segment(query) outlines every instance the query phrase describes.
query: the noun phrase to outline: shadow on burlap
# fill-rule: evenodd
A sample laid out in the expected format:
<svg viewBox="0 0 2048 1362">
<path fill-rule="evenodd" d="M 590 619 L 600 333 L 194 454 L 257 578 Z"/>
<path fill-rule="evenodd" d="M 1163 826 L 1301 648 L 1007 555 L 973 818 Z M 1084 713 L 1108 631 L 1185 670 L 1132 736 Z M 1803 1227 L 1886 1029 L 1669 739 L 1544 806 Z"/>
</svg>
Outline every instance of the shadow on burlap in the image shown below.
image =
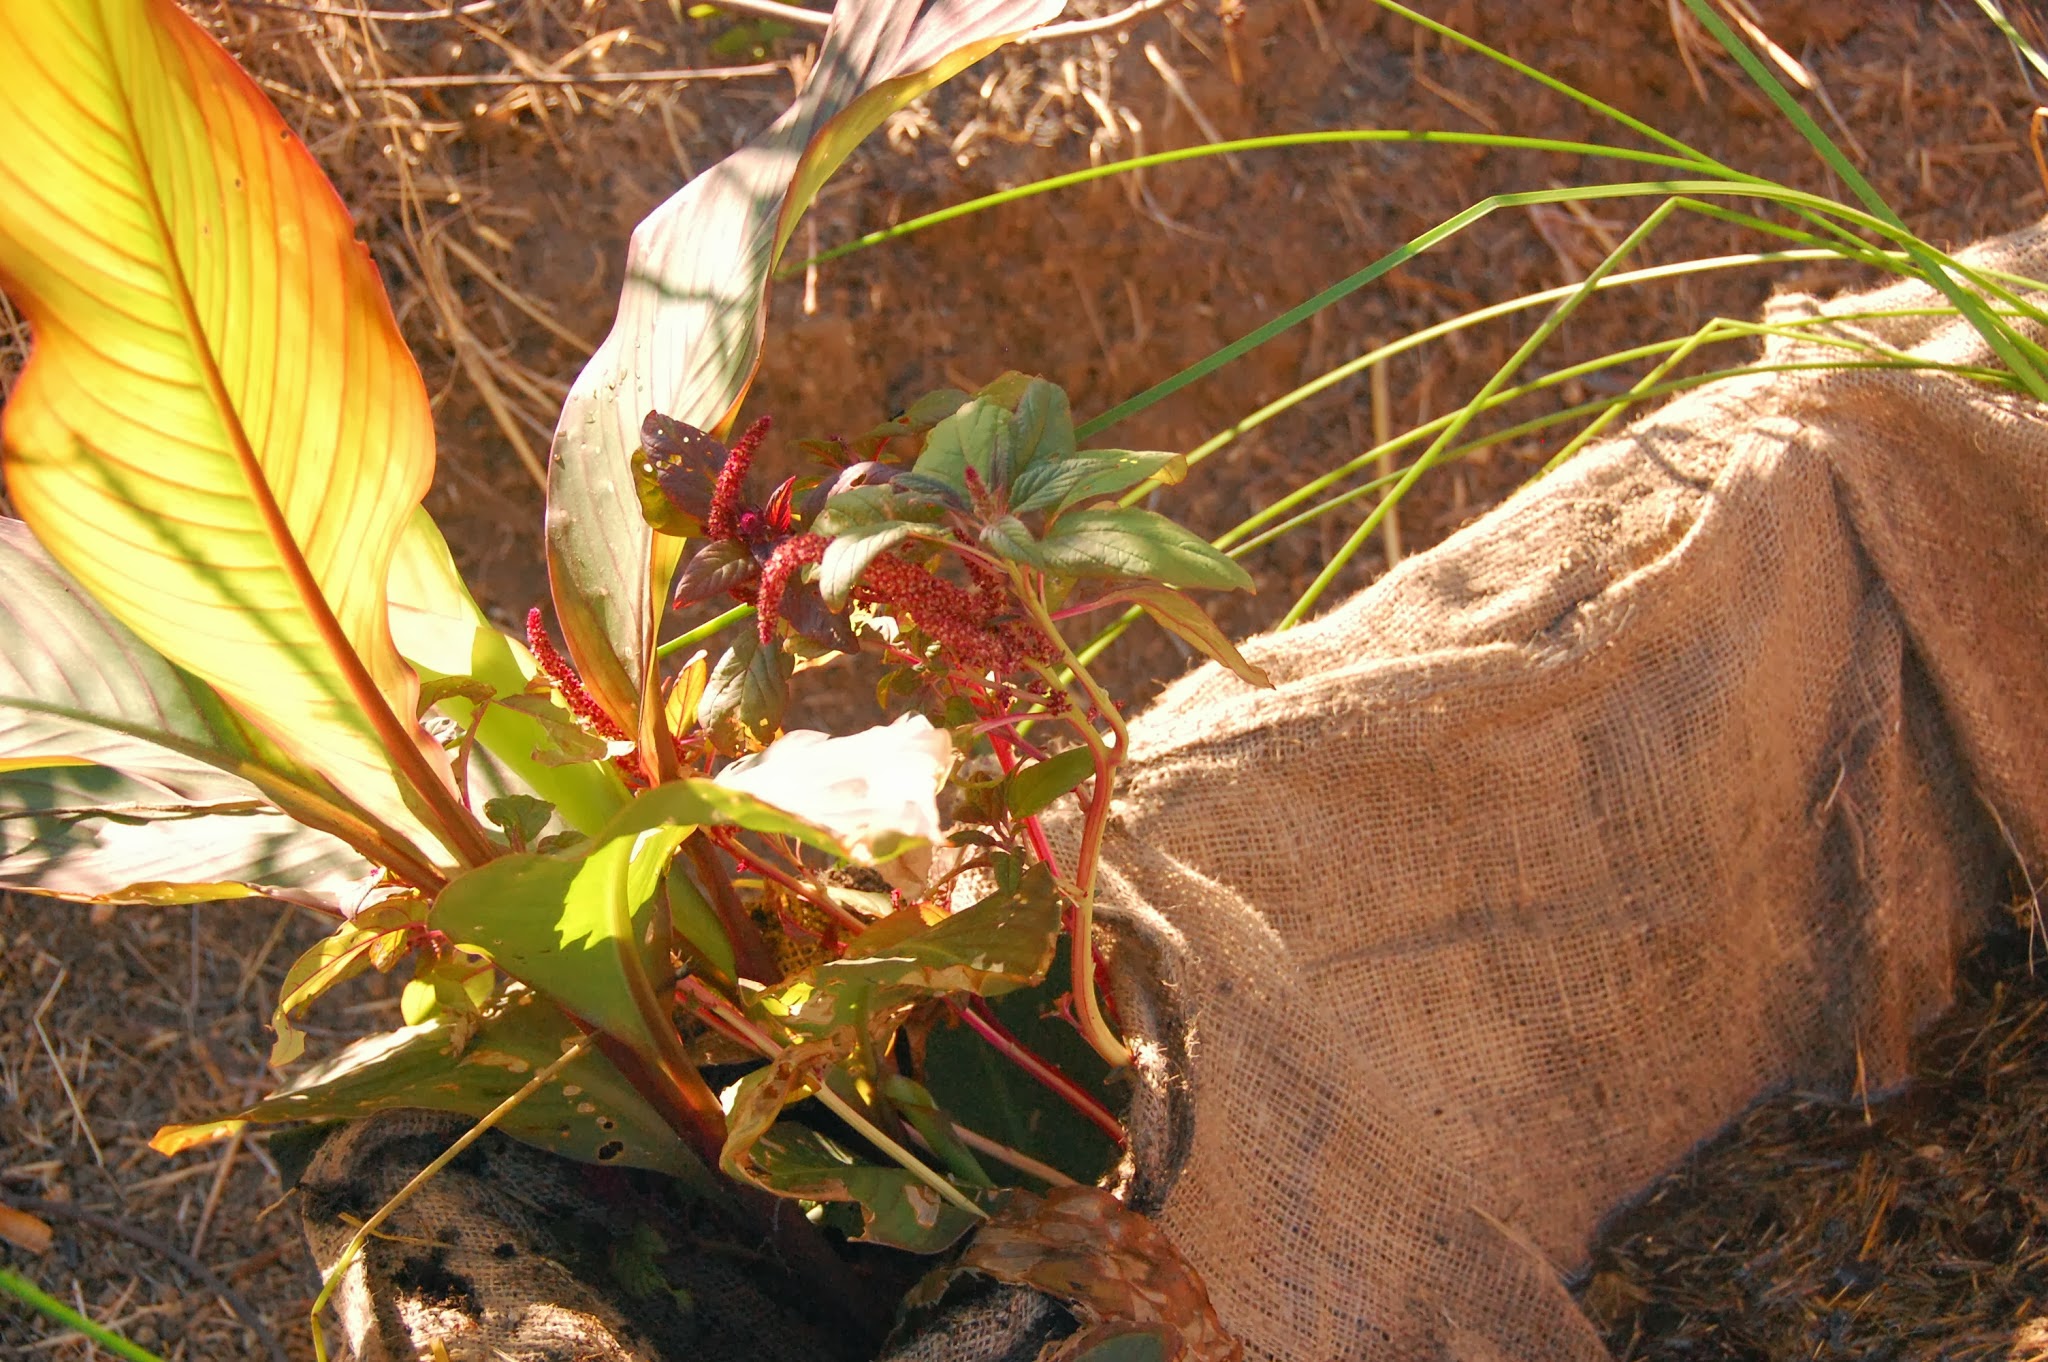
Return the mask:
<svg viewBox="0 0 2048 1362">
<path fill-rule="evenodd" d="M 1949 1004 L 1958 955 L 1987 920 L 2011 854 L 2037 866 L 2048 851 L 2048 681 L 2048 424 L 2038 406 L 1947 374 L 1864 370 L 1758 375 L 1705 387 L 1605 442 L 1311 625 L 1246 646 L 1278 688 L 1255 692 L 1214 666 L 1183 679 L 1134 725 L 1129 785 L 1108 849 L 1104 916 L 1125 969 L 1118 990 L 1156 994 L 1186 1039 L 1165 1062 L 1183 1089 L 1135 1124 L 1139 1150 L 1173 1149 L 1151 1176 L 1166 1227 L 1253 1359 L 1595 1360 L 1606 1353 L 1564 1288 L 1601 1219 L 1765 1092 L 1786 1086 L 1880 1090 L 1905 1078 L 1908 1039 Z M 903 1358 L 981 1362 L 1036 1356 L 1047 1317 L 1005 1298 L 904 1344 Z M 1947 364 L 1994 362 L 1968 325 L 1936 317 L 1838 322 L 1865 337 Z M 1931 289 L 1909 284 L 1830 303 L 1781 298 L 1774 319 L 1943 306 Z M 2048 274 L 2048 232 L 2036 229 L 1977 250 L 1974 263 L 2031 277 Z M 1776 341 L 1774 360 L 1840 360 L 1842 351 Z"/>
</svg>

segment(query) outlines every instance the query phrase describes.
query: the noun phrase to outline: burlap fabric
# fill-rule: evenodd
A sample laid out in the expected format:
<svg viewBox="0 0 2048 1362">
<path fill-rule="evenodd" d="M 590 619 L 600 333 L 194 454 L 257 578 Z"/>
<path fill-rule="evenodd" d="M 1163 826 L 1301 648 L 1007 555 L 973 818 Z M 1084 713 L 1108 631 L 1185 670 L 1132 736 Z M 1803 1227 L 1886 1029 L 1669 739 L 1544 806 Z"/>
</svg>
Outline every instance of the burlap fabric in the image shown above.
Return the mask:
<svg viewBox="0 0 2048 1362">
<path fill-rule="evenodd" d="M 1246 647 L 1278 684 L 1257 692 L 1210 666 L 1182 680 L 1134 725 L 1130 782 L 1108 848 L 1104 916 L 1126 976 L 1142 973 L 1186 1033 L 1178 1104 L 1154 1103 L 1144 1125 L 1163 1222 L 1254 1359 L 1596 1360 L 1606 1354 L 1563 1286 L 1602 1218 L 1763 1093 L 1788 1085 L 1880 1091 L 1904 1078 L 1908 1039 L 1949 1004 L 1957 957 L 1996 902 L 2004 860 L 2048 856 L 2048 518 L 2048 423 L 2036 405 L 1946 373 L 1863 370 L 1756 375 L 1703 388 L 1609 439 L 1319 620 Z M 973 1321 L 905 1344 L 904 1357 L 982 1362 L 1034 1353 L 1004 1343 L 1007 1317 L 1044 1339 L 1045 1314 L 1003 1296 Z M 1939 317 L 1835 323 L 1920 358 L 1965 365 L 1993 362 L 1973 329 Z M 1839 300 L 1779 299 L 1775 318 L 1941 307 L 1939 295 L 1915 284 Z M 2036 229 L 1974 251 L 1976 264 L 2034 278 L 2048 273 L 2048 234 Z M 1845 356 L 1782 340 L 1772 357 L 1793 363 Z"/>
</svg>

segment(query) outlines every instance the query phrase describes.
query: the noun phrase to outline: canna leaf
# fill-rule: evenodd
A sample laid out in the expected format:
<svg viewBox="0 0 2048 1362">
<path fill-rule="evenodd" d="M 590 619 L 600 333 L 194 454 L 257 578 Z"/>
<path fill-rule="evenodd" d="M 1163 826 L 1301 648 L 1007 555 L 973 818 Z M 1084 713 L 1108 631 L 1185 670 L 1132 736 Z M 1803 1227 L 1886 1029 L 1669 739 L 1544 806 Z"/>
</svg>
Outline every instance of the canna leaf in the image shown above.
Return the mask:
<svg viewBox="0 0 2048 1362">
<path fill-rule="evenodd" d="M 368 860 L 430 874 L 430 868 L 410 842 L 251 731 L 205 683 L 164 659 L 95 602 L 53 562 L 20 521 L 0 518 L 0 639 L 35 641 L 0 652 L 0 772 L 80 763 L 111 769 L 135 784 L 140 802 L 159 803 L 158 789 L 189 805 L 266 802 L 307 826 L 338 838 Z M 248 863 L 237 850 L 210 864 L 201 858 L 196 840 L 187 872 L 195 883 L 237 882 Z M 65 880 L 81 862 L 68 850 L 35 888 L 95 895 L 94 882 Z M 122 862 L 110 861 L 92 872 L 120 879 Z M 256 825 L 244 823 L 233 836 L 246 836 Z"/>
<path fill-rule="evenodd" d="M 150 1143 L 160 1153 L 173 1154 L 229 1135 L 251 1122 L 315 1121 L 350 1118 L 409 1106 L 482 1117 L 525 1084 L 534 1071 L 557 1059 L 579 1033 L 559 1011 L 525 990 L 515 990 L 487 1011 L 480 1026 L 457 1055 L 455 1021 L 444 1017 L 363 1039 L 332 1058 L 306 1069 L 288 1086 L 230 1117 L 162 1127 Z M 593 1051 L 569 1063 L 559 1076 L 510 1111 L 498 1126 L 511 1136 L 581 1161 L 653 1169 L 710 1189 L 709 1170 L 676 1138 L 659 1114 L 607 1059 Z"/>
<path fill-rule="evenodd" d="M 698 177 L 641 223 L 633 235 L 625 287 L 614 327 L 573 386 L 553 441 L 549 484 L 548 555 L 557 612 L 570 652 L 592 693 L 630 732 L 644 728 L 641 708 L 653 685 L 655 626 L 678 552 L 676 540 L 657 535 L 641 513 L 633 458 L 645 414 L 652 410 L 716 433 L 731 424 L 758 361 L 770 272 L 785 243 L 828 176 L 887 116 L 1020 33 L 1057 15 L 1064 0 L 842 0 L 825 35 L 816 65 L 795 103 L 757 140 Z"/>
<path fill-rule="evenodd" d="M 350 216 L 311 158 L 254 83 L 172 0 L 41 0 L 0 10 L 0 49 L 15 54 L 0 100 L 0 280 L 32 322 L 35 348 L 0 421 L 0 461 L 14 506 L 55 560 L 153 649 L 203 679 L 267 736 L 387 822 L 407 826 L 414 806 L 459 856 L 483 854 L 481 836 L 456 804 L 444 756 L 414 720 L 417 681 L 392 644 L 385 581 L 400 530 L 432 479 L 432 427 L 425 390 Z"/>
<path fill-rule="evenodd" d="M 288 891 L 299 901 L 337 902 L 345 890 L 371 873 L 369 864 L 343 842 L 283 817 L 252 784 L 193 763 L 192 777 L 169 784 L 90 764 L 0 771 L 0 886 L 86 902 L 160 905 L 201 902 Z"/>
<path fill-rule="evenodd" d="M 794 836 L 826 849 L 839 849 L 828 834 L 735 790 L 691 778 L 670 783 L 640 796 L 591 839 L 565 851 L 510 854 L 452 880 L 434 902 L 427 924 L 457 945 L 482 950 L 502 969 L 580 1022 L 623 1045 L 641 1065 L 641 1077 L 667 1102 L 687 1110 L 702 1128 L 723 1127 L 723 1113 L 684 1053 L 671 1018 L 670 916 L 657 908 L 675 850 L 702 824 L 726 824 Z"/>
</svg>

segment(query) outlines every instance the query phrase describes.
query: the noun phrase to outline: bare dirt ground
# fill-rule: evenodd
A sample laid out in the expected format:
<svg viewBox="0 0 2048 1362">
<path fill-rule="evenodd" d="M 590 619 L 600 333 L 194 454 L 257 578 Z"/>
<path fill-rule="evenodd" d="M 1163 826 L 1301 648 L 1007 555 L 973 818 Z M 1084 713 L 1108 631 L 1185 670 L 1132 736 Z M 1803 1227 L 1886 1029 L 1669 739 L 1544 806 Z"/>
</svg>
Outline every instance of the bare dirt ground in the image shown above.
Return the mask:
<svg viewBox="0 0 2048 1362">
<path fill-rule="evenodd" d="M 710 83 L 618 79 L 625 72 L 803 61 L 805 40 L 654 0 L 509 0 L 467 17 L 366 21 L 344 17 L 357 0 L 188 0 L 294 119 L 362 221 L 436 400 L 443 463 L 430 503 L 487 606 L 506 621 L 545 598 L 535 469 L 567 381 L 610 322 L 628 230 L 679 183 L 767 124 L 791 94 L 789 70 Z M 748 411 L 774 413 L 781 437 L 859 431 L 929 387 L 976 385 L 1011 367 L 1052 376 L 1090 413 L 1161 379 L 1488 193 L 1619 177 L 1616 164 L 1468 148 L 1382 146 L 1241 155 L 1047 195 L 832 263 L 777 288 L 767 360 Z M 40 1256 L 0 1245 L 0 1262 L 173 1359 L 266 1357 L 257 1321 L 290 1357 L 309 1356 L 303 1319 L 314 1285 L 262 1138 L 161 1160 L 144 1143 L 159 1123 L 234 1107 L 266 1085 L 264 1019 L 283 969 L 314 929 L 259 906 L 113 914 L 15 898 L 0 905 L 0 1198 L 36 1201 L 56 1244 Z M 1872 1327 L 1909 1310 L 1946 1324 L 1896 1344 L 1898 1357 L 2005 1357 L 2048 1306 L 2038 1241 L 2047 1212 L 2032 1031 L 2048 1002 L 2016 954 L 1986 964 L 1982 994 L 1932 1045 L 1919 1096 L 1876 1121 L 1805 1098 L 1764 1110 L 1625 1221 L 1589 1279 L 1587 1303 L 1628 1357 L 1873 1356 Z M 1229 28 L 1204 1 L 1173 6 L 1131 30 L 989 61 L 889 127 L 830 189 L 797 245 L 807 250 L 1044 174 L 1217 136 L 1377 125 L 1612 139 L 1594 116 L 1354 0 L 1252 0 Z M 1948 246 L 2032 222 L 2048 203 L 2025 138 L 2036 95 L 1998 35 L 1965 0 L 1759 0 L 1763 27 L 1819 79 L 1811 104 L 1915 229 Z M 1648 205 L 1589 213 L 1507 211 L 1126 425 L 1131 447 L 1187 449 L 1362 348 L 1489 302 L 1580 278 Z M 1663 0 L 1460 0 L 1421 7 L 1749 170 L 1840 194 L 1808 149 Z M 1361 378 L 1228 445 L 1163 507 L 1210 533 L 1372 442 L 1374 405 Z M 1773 286 L 1825 287 L 1848 276 L 1819 266 L 1795 273 L 1731 272 L 1590 303 L 1543 368 L 1752 312 Z M 1392 362 L 1383 413 L 1395 430 L 1449 410 L 1485 380 L 1533 325 L 1525 320 Z M 1401 511 L 1406 549 L 1425 547 L 1505 494 L 1556 449 L 1531 441 L 1504 446 L 1427 479 Z M 1356 507 L 1253 557 L 1259 595 L 1216 604 L 1235 634 L 1269 625 L 1358 522 Z M 1145 634 L 1114 656 L 1110 676 L 1135 704 L 1187 664 L 1161 637 Z M 0 1356 L 86 1358 L 85 1343 L 0 1306 Z M 1731 229 L 1692 221 L 1657 237 L 1642 264 L 1755 248 Z M 330 1040 L 392 1022 L 396 1005 L 373 987 L 317 1015 Z M 1377 547 L 1353 563 L 1339 595 L 1385 569 Z M 1961 1222 L 1900 1209 L 1957 1205 L 1983 1203 Z M 1797 1188 L 1761 1179 L 1764 1162 L 1803 1169 Z M 1987 1133 L 1928 1132 L 1968 1110 Z M 1901 1257 L 1920 1238 L 1947 1245 L 1946 1257 Z"/>
</svg>

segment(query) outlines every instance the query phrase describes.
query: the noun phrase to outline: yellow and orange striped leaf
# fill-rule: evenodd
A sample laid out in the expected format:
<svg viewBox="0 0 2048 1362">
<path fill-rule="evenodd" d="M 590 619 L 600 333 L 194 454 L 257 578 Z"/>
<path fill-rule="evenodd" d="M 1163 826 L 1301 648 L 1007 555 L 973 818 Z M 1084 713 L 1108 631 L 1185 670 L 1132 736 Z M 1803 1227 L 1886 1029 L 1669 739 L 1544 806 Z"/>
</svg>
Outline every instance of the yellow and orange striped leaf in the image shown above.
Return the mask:
<svg viewBox="0 0 2048 1362">
<path fill-rule="evenodd" d="M 462 855 L 480 846 L 455 803 L 444 760 L 414 721 L 418 680 L 393 647 L 386 605 L 386 579 L 399 533 L 431 481 L 434 445 L 426 394 L 368 253 L 313 159 L 250 79 L 172 0 L 37 0 L 0 7 L 0 282 L 32 321 L 34 351 L 0 421 L 0 463 L 13 504 L 54 560 L 150 647 L 203 680 L 251 723 L 367 809 L 401 827 L 425 825 Z"/>
</svg>

